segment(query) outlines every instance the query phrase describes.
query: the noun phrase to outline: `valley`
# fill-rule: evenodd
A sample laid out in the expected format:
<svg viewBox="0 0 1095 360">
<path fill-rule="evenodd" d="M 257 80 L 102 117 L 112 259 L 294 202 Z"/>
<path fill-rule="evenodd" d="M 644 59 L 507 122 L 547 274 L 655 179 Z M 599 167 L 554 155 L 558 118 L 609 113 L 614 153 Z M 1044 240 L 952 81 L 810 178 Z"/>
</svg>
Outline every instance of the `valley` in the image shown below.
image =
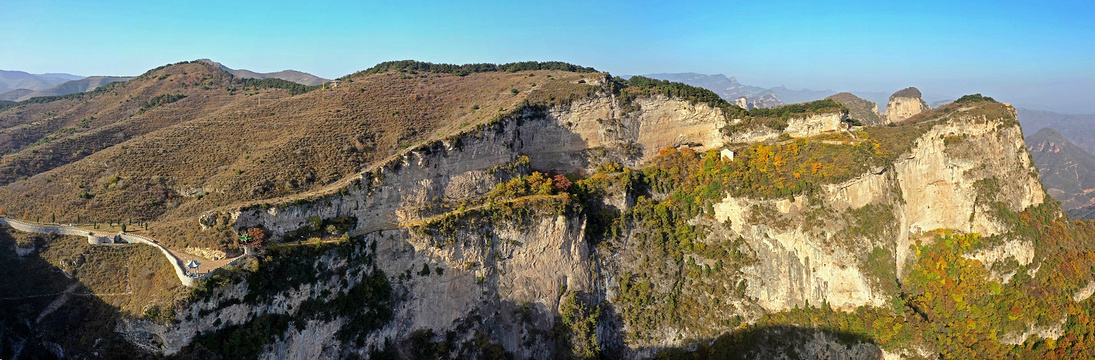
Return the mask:
<svg viewBox="0 0 1095 360">
<path fill-rule="evenodd" d="M 1028 147 L 1014 107 L 977 94 L 931 109 L 914 87 L 892 95 L 884 116 L 875 104 L 847 93 L 791 106 L 742 108 L 703 88 L 642 77 L 620 78 L 589 68 L 557 62 L 451 65 L 398 60 L 381 64 L 316 87 L 275 79 L 242 79 L 208 59 L 168 65 L 90 92 L 8 104 L 0 113 L 0 208 L 7 216 L 37 223 L 126 224 L 164 247 L 89 245 L 87 238 L 3 230 L 5 308 L 0 335 L 0 357 L 97 357 L 108 352 L 126 357 L 217 358 L 858 358 L 1050 358 L 1092 352 L 1093 222 L 1069 219 Z M 201 279 L 179 281 L 183 257 L 226 262 Z M 63 328 L 69 318 L 91 319 L 81 327 Z"/>
</svg>

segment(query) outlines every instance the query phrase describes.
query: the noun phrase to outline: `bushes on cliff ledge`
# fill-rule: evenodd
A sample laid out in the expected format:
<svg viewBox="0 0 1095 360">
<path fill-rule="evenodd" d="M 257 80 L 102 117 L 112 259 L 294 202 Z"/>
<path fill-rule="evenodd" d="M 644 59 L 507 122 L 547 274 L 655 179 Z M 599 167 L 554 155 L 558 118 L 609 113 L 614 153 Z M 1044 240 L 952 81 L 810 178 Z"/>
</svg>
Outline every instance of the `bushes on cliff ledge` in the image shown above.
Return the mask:
<svg viewBox="0 0 1095 360">
<path fill-rule="evenodd" d="M 992 102 L 998 102 L 991 97 L 983 96 L 979 93 L 975 94 L 965 95 L 955 100 L 955 103 L 963 104 L 970 103 L 985 101 Z"/>
</svg>

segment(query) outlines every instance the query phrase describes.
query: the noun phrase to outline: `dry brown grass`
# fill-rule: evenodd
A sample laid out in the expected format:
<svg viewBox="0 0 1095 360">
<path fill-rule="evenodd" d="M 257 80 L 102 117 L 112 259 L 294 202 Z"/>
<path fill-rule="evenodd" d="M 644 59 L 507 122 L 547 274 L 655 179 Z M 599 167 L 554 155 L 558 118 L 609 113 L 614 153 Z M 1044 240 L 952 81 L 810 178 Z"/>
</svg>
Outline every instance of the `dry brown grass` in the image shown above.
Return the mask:
<svg viewBox="0 0 1095 360">
<path fill-rule="evenodd" d="M 167 66 L 96 96 L 12 108 L 0 113 L 3 135 L 21 134 L 0 145 L 15 152 L 0 163 L 0 179 L 16 180 L 0 188 L 0 208 L 10 216 L 47 221 L 55 216 L 58 222 L 150 221 L 153 236 L 171 247 L 192 246 L 218 247 L 232 240 L 227 234 L 199 234 L 195 217 L 207 210 L 242 202 L 282 197 L 322 188 L 416 144 L 467 130 L 527 103 L 562 105 L 591 95 L 601 87 L 579 84 L 577 80 L 604 77 L 597 73 L 582 74 L 559 71 L 490 72 L 461 75 L 391 72 L 353 77 L 338 87 L 292 96 L 280 89 L 226 91 L 223 85 L 232 81 L 198 63 Z M 141 102 L 163 93 L 182 93 L 187 98 L 137 114 Z M 93 117 L 85 130 L 80 120 Z M 41 143 L 49 134 L 59 134 L 57 138 Z M 32 176 L 14 178 L 15 172 Z M 76 128 L 74 134 L 58 130 Z"/>
<path fill-rule="evenodd" d="M 94 296 L 123 313 L 139 317 L 144 315 L 146 310 L 153 305 L 166 309 L 174 307 L 175 297 L 185 292 L 169 263 L 158 250 L 150 246 L 134 244 L 126 245 L 90 245 L 84 237 L 24 233 L 5 227 L 1 236 L 13 238 L 19 244 L 35 244 L 38 249 L 37 254 L 29 256 L 40 258 L 55 268 L 49 271 L 63 271 L 83 286 L 74 292 L 80 296 Z M 41 284 L 27 288 L 23 296 L 28 296 L 56 292 L 67 284 Z M 25 279 L 8 279 L 12 281 L 34 284 L 43 274 L 20 274 Z"/>
</svg>

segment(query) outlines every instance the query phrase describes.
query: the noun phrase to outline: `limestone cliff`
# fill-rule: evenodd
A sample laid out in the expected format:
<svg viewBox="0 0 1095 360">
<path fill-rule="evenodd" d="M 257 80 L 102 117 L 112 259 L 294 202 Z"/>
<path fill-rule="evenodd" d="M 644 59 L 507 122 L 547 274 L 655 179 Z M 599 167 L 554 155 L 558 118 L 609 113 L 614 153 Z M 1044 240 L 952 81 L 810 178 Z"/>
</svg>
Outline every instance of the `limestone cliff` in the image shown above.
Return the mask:
<svg viewBox="0 0 1095 360">
<path fill-rule="evenodd" d="M 910 87 L 896 92 L 890 96 L 886 109 L 885 117 L 887 122 L 891 123 L 895 123 L 903 121 L 930 108 L 928 104 L 922 100 L 920 91 L 914 87 Z"/>
<path fill-rule="evenodd" d="M 927 122 L 859 133 L 844 140 L 820 140 L 824 146 L 864 147 L 865 137 L 906 136 L 891 161 L 843 181 L 818 185 L 817 190 L 783 197 L 723 196 L 708 209 L 674 223 L 653 203 L 670 197 L 673 191 L 637 181 L 630 169 L 648 166 L 664 148 L 718 149 L 790 135 L 793 139 L 835 133 L 846 114 L 826 113 L 790 119 L 782 131 L 721 134 L 719 128 L 736 122 L 717 108 L 661 96 L 636 99 L 636 106 L 624 107 L 607 94 L 561 107 L 527 107 L 472 131 L 418 146 L 326 192 L 210 213 L 201 219 L 205 227 L 266 228 L 275 239 L 291 242 L 282 249 L 327 249 L 315 255 L 287 253 L 316 275 L 282 285 L 252 286 L 272 264 L 250 265 L 213 285 L 178 313 L 174 324 L 129 321 L 118 327 L 132 341 L 154 351 L 190 353 L 202 337 L 238 331 L 257 321 L 291 324 L 261 348 L 264 358 L 291 358 L 368 356 L 380 350 L 411 357 L 424 344 L 444 344 L 450 356 L 479 357 L 496 350 L 521 358 L 542 358 L 597 350 L 620 358 L 646 358 L 663 348 L 689 347 L 699 339 L 713 339 L 769 314 L 820 304 L 848 312 L 860 307 L 887 308 L 895 300 L 899 283 L 917 254 L 910 245 L 923 233 L 943 228 L 989 235 L 1007 233 L 1011 224 L 999 218 L 1000 210 L 1019 211 L 1041 203 L 1046 198 L 1027 152 L 1012 108 L 994 103 L 1000 114 L 969 106 Z M 497 198 L 494 194 L 535 171 L 592 175 L 615 185 L 572 192 Z M 883 352 L 871 343 L 836 348 L 827 334 L 815 333 L 785 354 L 860 358 L 875 358 Z M 989 263 L 1011 259 L 1030 265 L 1029 239 L 1016 238 L 998 248 L 971 255 Z M 672 223 L 678 231 L 703 233 L 693 243 L 667 244 L 664 235 L 649 226 Z M 365 296 L 367 319 L 320 309 Z M 353 221 L 347 240 L 338 240 L 337 218 Z M 777 336 L 783 329 L 761 330 L 759 337 Z"/>
<path fill-rule="evenodd" d="M 594 287 L 590 251 L 583 240 L 584 222 L 573 217 L 540 214 L 519 223 L 490 224 L 483 227 L 469 227 L 450 234 L 420 234 L 406 228 L 371 232 L 362 238 L 335 245 L 307 244 L 283 250 L 304 257 L 289 265 L 246 264 L 213 281 L 222 283 L 178 312 L 176 323 L 163 324 L 134 319 L 120 324 L 118 329 L 131 341 L 147 349 L 171 355 L 181 352 L 191 354 L 203 335 L 235 331 L 247 324 L 272 318 L 293 322 L 296 326 L 276 335 L 278 340 L 262 348 L 263 357 L 291 359 L 326 357 L 367 356 L 366 351 L 428 331 L 453 334 L 452 342 L 474 344 L 480 334 L 490 334 L 489 340 L 519 358 L 545 358 L 557 352 L 549 336 L 566 293 L 591 293 Z M 344 314 L 335 316 L 323 307 L 337 307 L 348 297 L 374 296 L 380 292 L 391 295 L 366 307 L 368 329 L 350 327 L 361 320 Z M 284 275 L 291 265 L 316 274 L 313 281 L 302 281 L 291 277 L 270 279 L 246 275 L 250 272 L 273 272 Z M 355 338 L 339 332 L 345 329 L 357 329 L 361 336 Z M 467 348 L 465 354 L 474 358 L 481 349 Z M 317 257 L 308 257 L 309 246 L 320 250 Z M 459 220 L 477 222 L 473 214 Z M 261 288 L 249 282 L 263 282 Z"/>
<path fill-rule="evenodd" d="M 606 95 L 560 108 L 525 108 L 472 132 L 432 142 L 410 150 L 372 170 L 361 174 L 341 187 L 319 194 L 206 214 L 201 221 L 204 227 L 231 224 L 237 231 L 260 225 L 270 231 L 275 238 L 306 225 L 309 217 L 328 218 L 351 215 L 357 219 L 356 229 L 362 233 L 396 226 L 449 210 L 444 199 L 464 199 L 482 195 L 520 170 L 534 169 L 564 173 L 586 173 L 601 162 L 614 161 L 630 166 L 641 165 L 667 147 L 688 147 L 700 150 L 722 147 L 724 140 L 718 129 L 724 124 L 722 110 L 705 105 L 661 97 L 638 99 L 637 104 L 642 111 L 625 113 Z M 818 119 L 792 122 L 800 132 L 817 131 Z M 537 154 L 525 158 L 521 154 Z"/>
<path fill-rule="evenodd" d="M 738 118 L 732 119 L 728 128 L 735 129 L 730 131 L 726 139 L 728 143 L 753 143 L 776 139 L 785 134 L 792 138 L 799 138 L 840 131 L 843 122 L 847 119 L 847 114 L 839 112 L 829 112 L 817 114 L 808 114 L 792 117 L 782 124 L 774 128 L 767 124 L 747 124 L 746 120 Z"/>
<path fill-rule="evenodd" d="M 785 105 L 782 101 L 772 93 L 767 93 L 761 96 L 753 96 L 751 99 L 744 96 L 736 98 L 734 101 L 734 105 L 747 110 L 762 108 L 771 108 Z"/>
<path fill-rule="evenodd" d="M 880 279 L 861 268 L 874 248 L 884 248 L 897 276 L 902 275 L 909 257 L 910 236 L 938 229 L 952 229 L 989 235 L 1004 233 L 1006 225 L 996 218 L 992 206 L 1003 206 L 1015 212 L 1042 203 L 1045 195 L 1023 143 L 1020 128 L 1013 122 L 1004 123 L 977 115 L 958 114 L 948 121 L 925 125 L 926 131 L 915 140 L 913 146 L 891 165 L 843 183 L 827 185 L 818 205 L 811 205 L 805 200 L 762 201 L 758 204 L 774 209 L 773 217 L 791 225 L 773 226 L 771 222 L 750 221 L 750 209 L 758 201 L 730 197 L 716 206 L 716 220 L 731 222 L 733 232 L 741 234 L 764 261 L 746 272 L 752 276 L 750 291 L 763 307 L 771 311 L 824 302 L 849 310 L 859 306 L 883 306 L 889 295 L 876 286 Z M 827 246 L 841 242 L 841 232 L 856 225 L 855 217 L 863 215 L 864 208 L 887 219 L 877 238 L 860 238 L 840 246 Z M 829 221 L 819 228 L 811 228 L 806 218 L 824 210 Z M 997 149 L 988 154 L 975 149 Z M 1019 259 L 1029 263 L 1029 256 L 1019 255 Z"/>
</svg>

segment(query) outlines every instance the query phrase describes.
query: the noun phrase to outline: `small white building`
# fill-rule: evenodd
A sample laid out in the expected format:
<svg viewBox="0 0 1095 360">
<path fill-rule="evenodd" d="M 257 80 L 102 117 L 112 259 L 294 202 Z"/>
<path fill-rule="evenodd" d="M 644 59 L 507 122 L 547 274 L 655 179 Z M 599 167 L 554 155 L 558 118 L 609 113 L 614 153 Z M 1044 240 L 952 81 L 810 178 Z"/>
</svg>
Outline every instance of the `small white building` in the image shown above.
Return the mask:
<svg viewBox="0 0 1095 360">
<path fill-rule="evenodd" d="M 725 160 L 729 161 L 733 161 L 734 159 L 734 153 L 732 150 L 728 149 L 725 149 L 721 150 L 720 154 Z"/>
</svg>

